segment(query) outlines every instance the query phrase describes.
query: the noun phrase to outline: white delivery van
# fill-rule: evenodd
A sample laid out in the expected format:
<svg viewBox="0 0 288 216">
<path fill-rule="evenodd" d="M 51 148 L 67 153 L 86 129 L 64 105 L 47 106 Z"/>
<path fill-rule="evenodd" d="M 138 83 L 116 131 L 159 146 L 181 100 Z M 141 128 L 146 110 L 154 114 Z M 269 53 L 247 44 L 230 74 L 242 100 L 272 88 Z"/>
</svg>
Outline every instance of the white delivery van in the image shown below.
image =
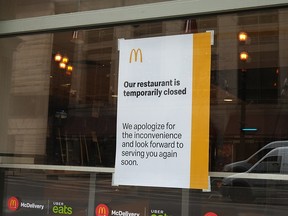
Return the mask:
<svg viewBox="0 0 288 216">
<path fill-rule="evenodd" d="M 229 197 L 234 201 L 241 202 L 248 202 L 252 201 L 257 198 L 269 198 L 277 197 L 278 200 L 282 198 L 288 199 L 288 147 L 279 147 L 272 150 L 261 159 L 255 164 L 246 172 L 240 173 L 235 174 L 223 179 L 221 189 L 222 196 Z"/>
<path fill-rule="evenodd" d="M 256 152 L 248 158 L 245 160 L 232 163 L 225 165 L 223 171 L 228 172 L 244 172 L 248 170 L 249 169 L 265 155 L 273 149 L 280 147 L 284 147 L 287 146 L 288 148 L 288 142 L 287 140 L 285 141 L 276 141 L 269 143 Z"/>
</svg>

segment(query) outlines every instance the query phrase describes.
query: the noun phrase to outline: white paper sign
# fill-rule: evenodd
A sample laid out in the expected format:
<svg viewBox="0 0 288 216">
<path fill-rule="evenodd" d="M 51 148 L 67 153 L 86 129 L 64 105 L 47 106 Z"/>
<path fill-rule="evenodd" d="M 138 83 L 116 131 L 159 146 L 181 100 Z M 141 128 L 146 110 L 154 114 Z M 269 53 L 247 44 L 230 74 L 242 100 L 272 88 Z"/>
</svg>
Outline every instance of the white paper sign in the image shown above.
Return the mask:
<svg viewBox="0 0 288 216">
<path fill-rule="evenodd" d="M 119 70 L 118 91 L 117 130 L 117 142 L 114 184 L 122 185 L 155 186 L 185 188 L 190 188 L 191 166 L 190 162 L 191 154 L 191 135 L 192 106 L 193 52 L 193 34 L 185 35 L 170 36 L 128 40 L 119 40 L 120 62 Z"/>
</svg>

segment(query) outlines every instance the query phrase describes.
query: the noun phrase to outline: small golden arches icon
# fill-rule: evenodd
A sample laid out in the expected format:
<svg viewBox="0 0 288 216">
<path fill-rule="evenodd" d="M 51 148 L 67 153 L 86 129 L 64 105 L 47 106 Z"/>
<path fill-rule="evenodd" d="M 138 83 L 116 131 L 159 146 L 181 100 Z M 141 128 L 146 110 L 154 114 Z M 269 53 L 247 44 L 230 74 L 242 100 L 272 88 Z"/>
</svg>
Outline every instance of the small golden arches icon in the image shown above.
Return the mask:
<svg viewBox="0 0 288 216">
<path fill-rule="evenodd" d="M 142 51 L 139 47 L 136 51 L 136 49 L 132 49 L 130 52 L 129 64 L 130 63 L 131 63 L 133 59 L 134 56 L 134 61 L 137 62 L 138 60 L 138 54 L 140 58 L 139 59 L 141 63 L 143 59 L 142 55 Z"/>
</svg>

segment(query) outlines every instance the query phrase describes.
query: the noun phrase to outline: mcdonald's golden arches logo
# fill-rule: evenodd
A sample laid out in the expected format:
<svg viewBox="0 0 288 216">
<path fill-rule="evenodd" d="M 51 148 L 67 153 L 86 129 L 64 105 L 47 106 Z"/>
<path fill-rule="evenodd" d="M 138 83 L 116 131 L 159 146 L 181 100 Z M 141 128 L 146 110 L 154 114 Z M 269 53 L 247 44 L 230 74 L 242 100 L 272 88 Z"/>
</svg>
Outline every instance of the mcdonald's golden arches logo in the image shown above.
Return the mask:
<svg viewBox="0 0 288 216">
<path fill-rule="evenodd" d="M 133 57 L 134 57 L 134 61 L 137 62 L 138 62 L 138 58 L 139 56 L 139 60 L 142 64 L 143 57 L 142 54 L 142 50 L 139 48 L 138 47 L 136 51 L 136 49 L 132 49 L 130 52 L 129 64 L 130 63 L 133 61 Z"/>
<path fill-rule="evenodd" d="M 7 202 L 7 206 L 9 210 L 14 211 L 16 211 L 19 207 L 19 200 L 15 197 L 13 196 L 9 198 Z"/>
<path fill-rule="evenodd" d="M 109 216 L 109 209 L 107 205 L 103 204 L 100 204 L 96 207 L 95 212 L 96 216 Z"/>
</svg>

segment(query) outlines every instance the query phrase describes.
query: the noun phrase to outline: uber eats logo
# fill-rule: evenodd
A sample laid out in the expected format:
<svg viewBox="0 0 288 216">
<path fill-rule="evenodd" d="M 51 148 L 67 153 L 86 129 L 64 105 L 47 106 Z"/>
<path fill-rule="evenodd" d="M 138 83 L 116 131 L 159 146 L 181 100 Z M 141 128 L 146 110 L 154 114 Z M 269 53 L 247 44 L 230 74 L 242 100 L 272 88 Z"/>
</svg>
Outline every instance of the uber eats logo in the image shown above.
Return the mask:
<svg viewBox="0 0 288 216">
<path fill-rule="evenodd" d="M 166 214 L 164 210 L 152 209 L 151 212 L 151 216 L 168 216 L 168 215 L 167 212 Z"/>
<path fill-rule="evenodd" d="M 52 205 L 52 211 L 54 214 L 63 215 L 70 215 L 74 212 L 73 211 L 72 207 L 67 205 L 62 202 L 53 202 Z"/>
</svg>

